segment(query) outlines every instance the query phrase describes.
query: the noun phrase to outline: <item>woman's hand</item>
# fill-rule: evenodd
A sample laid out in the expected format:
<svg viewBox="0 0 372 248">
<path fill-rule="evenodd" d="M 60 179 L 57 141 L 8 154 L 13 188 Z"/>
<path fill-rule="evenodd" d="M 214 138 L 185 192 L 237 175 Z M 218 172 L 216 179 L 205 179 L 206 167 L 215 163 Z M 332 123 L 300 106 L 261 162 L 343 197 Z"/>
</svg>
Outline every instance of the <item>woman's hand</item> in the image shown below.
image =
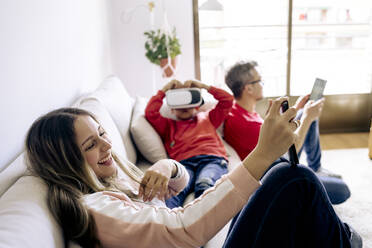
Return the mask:
<svg viewBox="0 0 372 248">
<path fill-rule="evenodd" d="M 184 82 L 184 87 L 187 88 L 195 87 L 197 88 L 209 90 L 210 86 L 207 85 L 195 80 L 188 80 Z"/>
<path fill-rule="evenodd" d="M 258 142 L 257 147 L 260 150 L 269 157 L 273 161 L 286 152 L 290 146 L 294 143 L 296 136 L 294 133 L 298 125 L 292 121 L 296 115 L 296 111 L 294 107 L 289 108 L 285 113 L 281 114 L 280 113 L 281 104 L 288 99 L 284 98 L 280 98 L 273 101 L 266 117 L 261 128 L 260 134 Z"/>
<path fill-rule="evenodd" d="M 163 87 L 162 91 L 165 93 L 167 91 L 171 89 L 182 88 L 184 87 L 182 83 L 179 81 L 175 79 L 172 80 L 167 84 Z"/>
<path fill-rule="evenodd" d="M 275 100 L 270 103 L 270 106 L 261 128 L 258 143 L 255 149 L 244 159 L 243 164 L 257 180 L 259 180 L 268 167 L 279 157 L 287 151 L 290 145 L 294 144 L 296 137 L 294 133 L 298 125 L 292 121 L 296 115 L 296 109 L 292 107 L 282 114 L 280 112 L 281 104 L 288 99 L 283 97 Z"/>
<path fill-rule="evenodd" d="M 177 173 L 177 168 L 172 160 L 164 159 L 157 162 L 147 170 L 144 175 L 140 184 L 139 193 L 139 197 L 143 197 L 143 201 L 151 201 L 155 196 L 162 200 L 166 198 L 169 193 L 168 186 L 169 180 L 171 176 Z"/>
</svg>

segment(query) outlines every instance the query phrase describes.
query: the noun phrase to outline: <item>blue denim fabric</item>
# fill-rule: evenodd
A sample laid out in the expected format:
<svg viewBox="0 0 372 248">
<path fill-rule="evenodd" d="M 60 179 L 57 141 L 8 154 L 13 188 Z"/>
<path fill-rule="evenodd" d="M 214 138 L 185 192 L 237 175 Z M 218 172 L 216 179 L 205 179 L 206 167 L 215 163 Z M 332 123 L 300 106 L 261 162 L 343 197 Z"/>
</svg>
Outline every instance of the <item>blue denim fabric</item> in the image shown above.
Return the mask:
<svg viewBox="0 0 372 248">
<path fill-rule="evenodd" d="M 308 166 L 315 172 L 320 168 L 321 164 L 321 151 L 319 135 L 319 124 L 318 120 L 314 120 L 310 126 L 305 138 L 304 143 L 300 150 L 299 152 L 298 150 L 298 156 L 299 158 L 303 150 L 305 150 L 307 161 Z M 300 119 L 303 113 L 303 109 L 299 110 L 297 114 L 296 119 Z"/>
<path fill-rule="evenodd" d="M 332 204 L 339 204 L 344 202 L 351 196 L 351 192 L 346 184 L 342 179 L 338 178 L 330 177 L 318 176 L 319 180 L 321 181 L 324 186 Z"/>
<path fill-rule="evenodd" d="M 351 246 L 350 241 L 350 232 L 347 228 L 345 223 L 340 220 L 334 211 L 323 186 L 316 175 L 306 166 L 291 167 L 288 162 L 281 162 L 271 168 L 262 179 L 262 185 L 250 198 L 245 206 L 236 216 L 231 223 L 229 231 L 223 247 L 228 248 L 253 247 L 284 247 L 288 248 L 295 247 L 330 247 L 347 248 Z"/>
<path fill-rule="evenodd" d="M 190 178 L 188 184 L 183 191 L 176 196 L 166 200 L 167 207 L 172 208 L 182 206 L 188 194 L 194 191 L 195 193 L 195 198 L 199 197 L 205 190 L 213 186 L 218 179 L 224 174 L 228 172 L 227 166 L 227 162 L 224 158 L 211 155 L 199 155 L 180 161 L 181 164 L 184 165 L 189 174 Z"/>
</svg>

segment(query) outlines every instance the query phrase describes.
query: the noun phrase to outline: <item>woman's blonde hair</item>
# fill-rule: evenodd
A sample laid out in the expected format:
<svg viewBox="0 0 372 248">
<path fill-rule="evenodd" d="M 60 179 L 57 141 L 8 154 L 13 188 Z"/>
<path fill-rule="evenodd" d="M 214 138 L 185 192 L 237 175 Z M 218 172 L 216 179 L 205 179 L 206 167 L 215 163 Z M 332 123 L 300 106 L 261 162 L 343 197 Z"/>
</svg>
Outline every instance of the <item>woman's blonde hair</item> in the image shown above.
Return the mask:
<svg viewBox="0 0 372 248">
<path fill-rule="evenodd" d="M 96 235 L 96 229 L 94 221 L 87 209 L 81 201 L 81 197 L 86 194 L 107 190 L 114 191 L 121 191 L 127 194 L 131 197 L 137 197 L 134 193 L 127 189 L 123 188 L 116 178 L 116 175 L 112 177 L 103 179 L 97 177 L 92 169 L 87 164 L 76 141 L 74 122 L 80 116 L 89 116 L 99 123 L 96 118 L 90 112 L 76 108 L 62 108 L 50 112 L 36 120 L 29 129 L 26 139 L 25 144 L 27 162 L 30 170 L 35 175 L 41 177 L 48 187 L 47 200 L 48 206 L 53 215 L 62 228 L 65 240 L 65 244 L 66 248 L 69 240 L 74 240 L 83 247 L 99 247 L 100 243 Z M 136 182 L 139 184 L 143 173 L 134 165 L 128 161 L 122 162 L 122 159 L 113 153 L 113 157 L 120 169 Z"/>
</svg>

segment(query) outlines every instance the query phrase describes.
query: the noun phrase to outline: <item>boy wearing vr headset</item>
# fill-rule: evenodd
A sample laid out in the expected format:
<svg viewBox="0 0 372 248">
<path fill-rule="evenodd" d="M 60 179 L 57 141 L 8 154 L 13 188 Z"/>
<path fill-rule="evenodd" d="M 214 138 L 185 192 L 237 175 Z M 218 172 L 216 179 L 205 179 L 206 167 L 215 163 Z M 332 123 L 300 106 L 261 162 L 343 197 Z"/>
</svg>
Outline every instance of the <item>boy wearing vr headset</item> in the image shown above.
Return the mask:
<svg viewBox="0 0 372 248">
<path fill-rule="evenodd" d="M 224 90 L 195 81 L 191 80 L 187 81 L 183 84 L 177 80 L 173 80 L 167 84 L 152 97 L 148 103 L 145 112 L 145 117 L 151 124 L 161 137 L 169 157 L 178 161 L 185 166 L 190 176 L 189 182 L 185 189 L 176 196 L 171 198 L 166 201 L 167 207 L 172 208 L 182 206 L 187 195 L 194 190 L 195 197 L 199 197 L 206 189 L 213 186 L 220 177 L 228 172 L 227 165 L 227 155 L 223 144 L 217 133 L 216 129 L 222 124 L 230 111 L 233 103 L 233 96 Z M 177 120 L 166 118 L 161 115 L 160 112 L 166 92 L 170 90 L 184 88 L 186 92 L 191 87 L 202 89 L 206 89 L 218 102 L 216 106 L 211 110 L 207 112 L 198 112 L 199 107 L 194 104 L 179 106 L 171 105 L 172 113 L 176 116 Z"/>
</svg>

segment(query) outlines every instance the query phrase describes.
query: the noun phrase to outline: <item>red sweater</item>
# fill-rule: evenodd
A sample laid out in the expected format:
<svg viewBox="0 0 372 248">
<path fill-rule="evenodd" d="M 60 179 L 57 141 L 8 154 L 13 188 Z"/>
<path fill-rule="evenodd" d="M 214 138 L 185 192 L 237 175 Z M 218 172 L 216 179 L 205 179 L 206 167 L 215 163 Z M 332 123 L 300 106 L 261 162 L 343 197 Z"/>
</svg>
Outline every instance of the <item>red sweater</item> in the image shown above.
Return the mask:
<svg viewBox="0 0 372 248">
<path fill-rule="evenodd" d="M 242 161 L 254 148 L 257 144 L 259 136 L 260 130 L 263 120 L 260 115 L 256 112 L 249 112 L 234 102 L 232 109 L 227 118 L 224 125 L 224 138 L 237 152 Z"/>
<path fill-rule="evenodd" d="M 151 123 L 162 139 L 166 150 L 170 158 L 180 161 L 189 158 L 199 155 L 213 155 L 227 158 L 226 152 L 222 142 L 217 133 L 216 130 L 223 122 L 231 109 L 233 101 L 233 96 L 221 89 L 220 89 L 211 86 L 208 92 L 214 96 L 214 98 L 218 100 L 218 103 L 215 108 L 208 112 L 200 112 L 195 117 L 188 120 L 174 120 L 163 117 L 160 113 L 160 109 L 163 103 L 163 100 L 165 93 L 159 90 L 157 94 L 151 98 L 147 105 L 145 112 L 146 119 Z"/>
</svg>

